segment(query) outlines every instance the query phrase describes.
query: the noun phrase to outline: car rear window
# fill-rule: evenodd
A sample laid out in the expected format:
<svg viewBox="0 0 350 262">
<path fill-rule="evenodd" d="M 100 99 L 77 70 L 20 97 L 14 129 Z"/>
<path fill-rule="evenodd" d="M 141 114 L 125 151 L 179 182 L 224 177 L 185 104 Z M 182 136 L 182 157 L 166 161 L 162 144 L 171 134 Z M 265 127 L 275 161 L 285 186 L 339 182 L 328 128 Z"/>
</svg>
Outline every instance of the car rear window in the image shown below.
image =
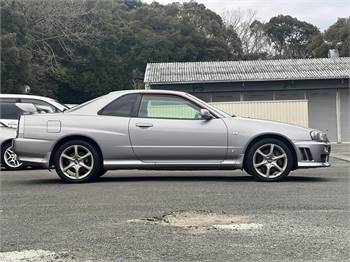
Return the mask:
<svg viewBox="0 0 350 262">
<path fill-rule="evenodd" d="M 130 95 L 125 95 L 115 100 L 102 109 L 98 114 L 101 115 L 117 116 L 122 117 L 131 117 L 135 112 L 137 102 L 140 96 L 139 94 L 128 94 Z"/>
</svg>

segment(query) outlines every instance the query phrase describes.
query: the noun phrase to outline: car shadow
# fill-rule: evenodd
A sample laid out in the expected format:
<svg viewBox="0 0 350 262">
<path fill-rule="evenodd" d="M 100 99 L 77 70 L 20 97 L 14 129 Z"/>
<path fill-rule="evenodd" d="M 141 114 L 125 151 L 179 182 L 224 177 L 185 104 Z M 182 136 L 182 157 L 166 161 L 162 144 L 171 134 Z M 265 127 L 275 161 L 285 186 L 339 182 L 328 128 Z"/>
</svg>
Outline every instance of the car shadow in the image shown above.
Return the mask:
<svg viewBox="0 0 350 262">
<path fill-rule="evenodd" d="M 22 168 L 15 170 L 9 170 L 4 167 L 1 166 L 0 169 L 1 172 L 16 172 L 23 171 L 38 170 L 43 170 L 43 168 L 41 167 L 26 166 Z"/>
<path fill-rule="evenodd" d="M 110 176 L 107 175 L 102 177 L 97 180 L 89 183 L 111 183 L 115 182 L 119 183 L 132 182 L 190 182 L 235 182 L 260 183 L 250 176 L 210 176 L 166 176 L 135 176 L 135 175 L 126 177 Z M 337 180 L 334 178 L 315 177 L 301 176 L 289 176 L 284 180 L 276 183 L 306 183 L 327 182 L 331 182 Z M 66 184 L 60 179 L 54 177 L 50 179 L 37 179 L 13 182 L 13 183 L 30 184 Z"/>
<path fill-rule="evenodd" d="M 248 175 L 246 176 L 231 176 L 233 177 L 227 176 L 142 176 L 122 177 L 118 177 L 112 176 L 108 177 L 108 175 L 100 178 L 95 182 L 132 182 L 155 181 L 196 181 L 201 182 L 205 181 L 224 182 L 258 182 L 253 177 Z M 318 177 L 290 176 L 283 180 L 278 183 L 291 182 L 322 182 L 333 181 L 333 179 Z"/>
</svg>

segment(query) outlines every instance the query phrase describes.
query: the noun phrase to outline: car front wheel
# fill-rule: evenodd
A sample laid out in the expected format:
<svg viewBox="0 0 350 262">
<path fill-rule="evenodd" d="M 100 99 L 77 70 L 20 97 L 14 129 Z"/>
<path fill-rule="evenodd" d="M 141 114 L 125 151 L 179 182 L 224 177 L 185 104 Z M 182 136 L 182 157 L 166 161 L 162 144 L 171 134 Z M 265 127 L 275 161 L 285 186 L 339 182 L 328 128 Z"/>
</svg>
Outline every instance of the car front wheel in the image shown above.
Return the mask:
<svg viewBox="0 0 350 262">
<path fill-rule="evenodd" d="M 4 169 L 11 170 L 18 170 L 22 168 L 23 168 L 23 163 L 21 162 L 17 159 L 17 155 L 14 153 L 11 142 L 7 142 L 2 145 L 1 152 L 1 165 L 6 168 Z"/>
<path fill-rule="evenodd" d="M 101 159 L 96 149 L 89 143 L 85 141 L 79 140 L 73 140 L 75 141 L 70 141 L 63 144 L 59 147 L 55 155 L 54 161 L 55 169 L 57 173 L 65 182 L 74 183 L 79 183 L 88 182 L 96 179 L 100 173 L 101 167 Z"/>
<path fill-rule="evenodd" d="M 283 142 L 277 139 L 271 138 L 266 138 L 259 141 L 252 146 L 247 153 L 246 170 L 247 168 L 248 173 L 255 177 L 257 180 L 270 182 L 275 181 L 279 181 L 285 178 L 290 172 L 293 166 L 293 156 L 291 151 L 287 145 Z"/>
</svg>

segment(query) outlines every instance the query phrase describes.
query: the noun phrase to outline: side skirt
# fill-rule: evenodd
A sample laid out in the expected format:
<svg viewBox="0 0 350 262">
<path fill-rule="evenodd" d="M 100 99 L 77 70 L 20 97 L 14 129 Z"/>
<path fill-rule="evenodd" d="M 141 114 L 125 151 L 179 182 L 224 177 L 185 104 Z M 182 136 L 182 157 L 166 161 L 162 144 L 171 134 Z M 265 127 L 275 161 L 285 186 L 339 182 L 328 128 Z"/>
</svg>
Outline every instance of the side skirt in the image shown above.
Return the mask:
<svg viewBox="0 0 350 262">
<path fill-rule="evenodd" d="M 145 162 L 137 160 L 116 160 L 118 161 L 110 160 L 104 160 L 104 168 L 108 170 L 119 169 L 129 169 L 152 170 L 225 170 L 242 169 L 242 163 L 243 157 L 239 160 L 226 160 L 222 162 L 212 161 L 205 161 L 195 162 L 191 161 L 181 162 Z"/>
</svg>

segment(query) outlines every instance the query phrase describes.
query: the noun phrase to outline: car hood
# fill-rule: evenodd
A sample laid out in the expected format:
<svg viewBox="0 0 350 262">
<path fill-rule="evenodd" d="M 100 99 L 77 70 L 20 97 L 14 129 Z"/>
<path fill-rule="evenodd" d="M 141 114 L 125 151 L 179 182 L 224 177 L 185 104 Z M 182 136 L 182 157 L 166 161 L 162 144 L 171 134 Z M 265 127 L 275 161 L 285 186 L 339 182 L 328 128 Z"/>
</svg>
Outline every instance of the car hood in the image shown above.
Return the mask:
<svg viewBox="0 0 350 262">
<path fill-rule="evenodd" d="M 310 134 L 311 129 L 304 127 L 296 125 L 281 122 L 265 120 L 249 118 L 239 117 L 233 117 L 231 118 L 225 118 L 225 121 L 230 128 L 236 129 L 239 127 L 241 128 L 240 132 L 245 132 L 250 134 L 254 136 L 254 133 L 259 134 L 279 134 L 288 138 L 295 141 L 301 140 L 305 141 L 311 139 Z"/>
</svg>

